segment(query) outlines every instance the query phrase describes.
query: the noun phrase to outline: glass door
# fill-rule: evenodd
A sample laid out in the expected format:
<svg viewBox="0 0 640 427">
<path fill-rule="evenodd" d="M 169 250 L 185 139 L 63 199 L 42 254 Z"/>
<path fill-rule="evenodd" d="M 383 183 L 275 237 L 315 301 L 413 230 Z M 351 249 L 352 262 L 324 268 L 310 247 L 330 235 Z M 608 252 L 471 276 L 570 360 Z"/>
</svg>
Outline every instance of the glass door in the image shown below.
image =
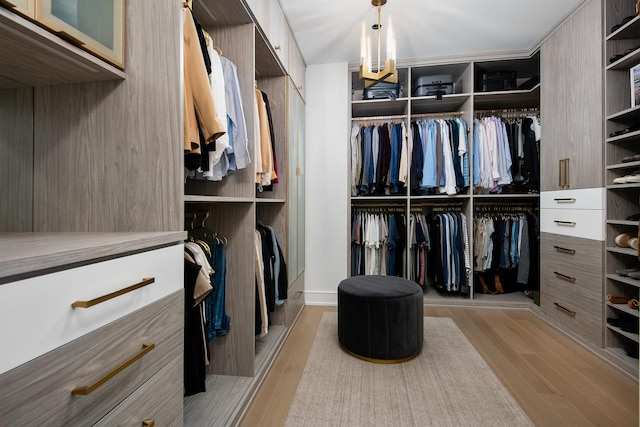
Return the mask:
<svg viewBox="0 0 640 427">
<path fill-rule="evenodd" d="M 124 70 L 124 0 L 39 0 L 36 9 L 36 18 L 38 22 L 84 49 Z"/>
</svg>

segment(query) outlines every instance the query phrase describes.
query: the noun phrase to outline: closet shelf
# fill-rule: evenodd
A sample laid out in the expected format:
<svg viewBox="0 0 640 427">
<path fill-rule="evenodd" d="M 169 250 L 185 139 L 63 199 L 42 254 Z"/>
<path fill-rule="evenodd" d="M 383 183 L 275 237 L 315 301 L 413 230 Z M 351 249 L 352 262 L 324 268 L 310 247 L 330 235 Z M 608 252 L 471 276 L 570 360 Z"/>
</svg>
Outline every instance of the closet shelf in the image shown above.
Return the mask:
<svg viewBox="0 0 640 427">
<path fill-rule="evenodd" d="M 286 199 L 275 199 L 260 197 L 256 197 L 255 201 L 258 203 L 273 204 L 277 204 L 286 203 Z"/>
<path fill-rule="evenodd" d="M 607 41 L 612 40 L 637 39 L 640 32 L 640 14 L 626 24 L 605 38 Z M 608 31 L 608 29 L 605 30 Z"/>
<path fill-rule="evenodd" d="M 615 184 L 607 185 L 606 189 L 611 190 L 634 189 L 640 189 L 640 183 L 634 183 L 630 184 Z"/>
<path fill-rule="evenodd" d="M 607 224 L 614 225 L 632 226 L 637 227 L 638 225 L 638 221 L 620 220 L 607 220 Z"/>
<path fill-rule="evenodd" d="M 414 114 L 435 113 L 442 113 L 454 111 L 459 111 L 462 107 L 470 98 L 471 94 L 465 93 L 467 94 L 458 94 L 444 95 L 442 99 L 438 100 L 435 96 L 411 98 L 412 107 L 412 111 Z"/>
<path fill-rule="evenodd" d="M 615 274 L 607 274 L 606 277 L 611 280 L 629 285 L 639 288 L 640 288 L 640 280 L 636 280 L 628 277 L 622 276 Z"/>
<path fill-rule="evenodd" d="M 494 92 L 478 92 L 474 93 L 474 109 L 497 109 L 508 108 L 513 109 L 538 107 L 540 100 L 540 83 L 530 90 L 518 90 Z"/>
<path fill-rule="evenodd" d="M 256 198 L 240 197 L 225 197 L 217 196 L 195 195 L 184 195 L 183 203 L 253 203 Z"/>
<path fill-rule="evenodd" d="M 31 86 L 37 86 L 125 79 L 125 73 L 117 68 L 86 52 L 24 18 L 0 6 L 0 57 L 4 59 L 0 65 L 0 76 Z"/>
<path fill-rule="evenodd" d="M 615 309 L 626 313 L 630 315 L 635 317 L 639 317 L 639 313 L 638 310 L 630 308 L 627 304 L 614 304 L 610 302 L 607 302 L 607 306 L 611 307 Z"/>
<path fill-rule="evenodd" d="M 639 336 L 638 334 L 630 333 L 623 330 L 617 327 L 611 325 L 607 323 L 607 325 L 606 325 L 608 329 L 613 331 L 628 338 L 629 339 L 637 343 L 640 341 Z"/>
<path fill-rule="evenodd" d="M 640 49 L 636 49 L 636 50 L 617 61 L 607 66 L 606 69 L 608 71 L 612 70 L 616 70 L 628 72 L 630 68 L 636 65 L 640 62 Z"/>
<path fill-rule="evenodd" d="M 628 109 L 626 109 L 610 115 L 605 120 L 617 122 L 630 125 L 637 123 L 640 119 L 640 106 L 636 106 Z"/>
<path fill-rule="evenodd" d="M 526 199 L 528 198 L 536 200 L 539 198 L 539 194 L 474 194 L 473 197 L 475 199 L 497 200 L 508 199 Z"/>
<path fill-rule="evenodd" d="M 98 233 L 4 233 L 0 235 L 0 283 L 6 282 L 10 278 L 17 276 L 30 276 L 71 264 L 82 264 L 120 255 L 127 252 L 138 251 L 182 241 L 187 237 L 186 232 L 180 232 Z"/>
<path fill-rule="evenodd" d="M 607 143 L 614 143 L 621 142 L 628 143 L 635 142 L 640 140 L 640 131 L 636 131 L 621 135 L 605 139 Z"/>
<path fill-rule="evenodd" d="M 606 350 L 627 366 L 627 371 L 633 371 L 634 369 L 638 369 L 638 359 L 632 358 L 626 355 L 626 353 L 623 348 L 611 347 L 607 347 Z"/>
<path fill-rule="evenodd" d="M 613 247 L 607 247 L 606 250 L 611 253 L 615 253 L 637 257 L 637 251 L 634 249 L 629 248 Z"/>
<path fill-rule="evenodd" d="M 407 201 L 407 196 L 403 195 L 401 196 L 364 196 L 352 197 L 350 201 L 358 203 L 358 201 L 367 202 L 375 201 L 375 202 L 398 201 Z"/>
<path fill-rule="evenodd" d="M 634 162 L 622 163 L 610 165 L 605 168 L 608 170 L 617 170 L 630 169 L 634 168 L 636 169 L 640 167 L 640 161 L 639 161 Z"/>
<path fill-rule="evenodd" d="M 428 201 L 437 201 L 442 202 L 440 201 L 455 200 L 457 201 L 462 200 L 469 200 L 471 196 L 467 194 L 458 194 L 450 196 L 445 194 L 443 195 L 438 195 L 416 196 L 411 196 L 411 201 L 417 201 L 421 202 Z"/>
<path fill-rule="evenodd" d="M 408 98 L 399 98 L 395 100 L 378 100 L 356 101 L 352 101 L 352 119 L 357 119 L 358 117 L 377 116 L 402 115 L 406 113 L 408 106 Z"/>
<path fill-rule="evenodd" d="M 231 0 L 197 0 L 193 2 L 193 9 L 194 15 L 198 17 L 199 23 L 204 27 L 210 27 L 219 26 L 222 21 L 226 25 L 236 25 L 252 23 L 251 16 L 243 2 Z"/>
</svg>

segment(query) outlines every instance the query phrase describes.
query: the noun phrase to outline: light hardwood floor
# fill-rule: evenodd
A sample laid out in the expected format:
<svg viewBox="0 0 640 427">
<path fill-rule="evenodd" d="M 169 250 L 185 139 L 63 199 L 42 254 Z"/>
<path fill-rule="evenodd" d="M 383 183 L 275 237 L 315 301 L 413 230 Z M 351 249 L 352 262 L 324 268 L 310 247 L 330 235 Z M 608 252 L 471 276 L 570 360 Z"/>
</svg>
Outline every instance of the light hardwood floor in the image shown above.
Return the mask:
<svg viewBox="0 0 640 427">
<path fill-rule="evenodd" d="M 638 426 L 638 383 L 621 373 L 592 353 L 527 310 L 515 310 L 464 308 L 445 308 L 425 307 L 425 316 L 451 317 L 537 426 Z M 327 311 L 336 311 L 335 307 L 306 306 L 296 323 L 243 421 L 241 427 L 283 426 L 323 313 Z"/>
</svg>

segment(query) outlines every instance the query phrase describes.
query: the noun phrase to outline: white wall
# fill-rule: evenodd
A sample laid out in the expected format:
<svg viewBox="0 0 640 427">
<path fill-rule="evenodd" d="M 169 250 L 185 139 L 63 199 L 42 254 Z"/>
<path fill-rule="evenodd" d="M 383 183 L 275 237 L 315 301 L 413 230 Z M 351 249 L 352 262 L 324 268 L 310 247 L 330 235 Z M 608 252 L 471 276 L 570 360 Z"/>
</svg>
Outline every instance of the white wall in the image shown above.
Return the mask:
<svg viewBox="0 0 640 427">
<path fill-rule="evenodd" d="M 310 305 L 337 305 L 337 287 L 340 281 L 348 277 L 349 270 L 349 208 L 348 204 L 349 108 L 349 77 L 347 62 L 307 66 L 306 74 L 306 173 L 305 192 L 306 196 L 305 295 L 306 303 Z"/>
</svg>

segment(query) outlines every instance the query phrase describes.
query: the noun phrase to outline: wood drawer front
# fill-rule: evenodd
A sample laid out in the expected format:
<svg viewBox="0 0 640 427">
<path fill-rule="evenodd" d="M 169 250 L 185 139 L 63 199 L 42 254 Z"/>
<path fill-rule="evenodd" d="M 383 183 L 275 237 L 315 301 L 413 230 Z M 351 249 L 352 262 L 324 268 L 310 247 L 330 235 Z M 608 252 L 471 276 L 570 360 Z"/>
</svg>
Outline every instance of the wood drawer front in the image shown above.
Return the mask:
<svg viewBox="0 0 640 427">
<path fill-rule="evenodd" d="M 584 189 L 552 191 L 541 192 L 540 197 L 540 207 L 543 209 L 576 209 L 603 210 L 605 206 L 604 188 L 588 188 Z"/>
<path fill-rule="evenodd" d="M 541 209 L 540 215 L 541 227 L 541 232 L 577 237 L 588 239 L 604 241 L 604 210 L 580 210 L 576 209 L 572 210 L 562 209 Z"/>
<path fill-rule="evenodd" d="M 174 245 L 167 247 L 145 252 L 0 285 L 0 325 L 14 325 L 18 327 L 0 329 L 0 340 L 3 348 L 0 360 L 0 373 L 5 372 L 122 317 L 183 288 L 183 245 Z M 144 278 L 154 278 L 154 283 L 88 308 L 74 308 L 70 305 L 75 301 L 87 301 L 117 291 L 140 282 Z"/>
<path fill-rule="evenodd" d="M 172 361 L 97 423 L 94 427 L 141 427 L 145 419 L 153 420 L 156 426 L 174 426 L 179 420 L 182 424 L 183 416 L 183 359 L 181 355 Z"/>
<path fill-rule="evenodd" d="M 160 300 L 16 368 L 0 376 L 0 426 L 84 426 L 93 425 L 170 362 L 183 354 L 183 315 L 184 309 L 183 294 L 182 290 Z M 143 343 L 154 343 L 155 347 L 88 395 L 73 395 L 72 391 L 75 387 L 92 385 L 126 361 L 140 353 Z"/>
<path fill-rule="evenodd" d="M 603 306 L 602 301 L 597 301 L 573 290 L 570 286 L 554 282 L 554 278 L 547 273 L 542 272 L 541 277 L 541 290 L 540 294 L 541 306 L 541 310 L 563 327 L 580 335 L 601 347 L 603 343 L 602 338 L 603 327 L 602 322 L 602 314 Z M 576 313 L 574 314 L 568 313 L 567 310 Z"/>
<path fill-rule="evenodd" d="M 296 319 L 299 313 L 305 305 L 304 288 L 304 274 L 301 274 L 288 290 L 288 298 L 285 303 L 285 321 L 287 326 L 291 326 Z"/>
<path fill-rule="evenodd" d="M 603 272 L 603 257 L 604 243 L 600 241 L 546 233 L 540 233 L 540 251 L 541 269 L 553 274 L 554 271 L 576 278 L 576 285 L 585 288 L 600 292 L 602 288 Z"/>
</svg>

